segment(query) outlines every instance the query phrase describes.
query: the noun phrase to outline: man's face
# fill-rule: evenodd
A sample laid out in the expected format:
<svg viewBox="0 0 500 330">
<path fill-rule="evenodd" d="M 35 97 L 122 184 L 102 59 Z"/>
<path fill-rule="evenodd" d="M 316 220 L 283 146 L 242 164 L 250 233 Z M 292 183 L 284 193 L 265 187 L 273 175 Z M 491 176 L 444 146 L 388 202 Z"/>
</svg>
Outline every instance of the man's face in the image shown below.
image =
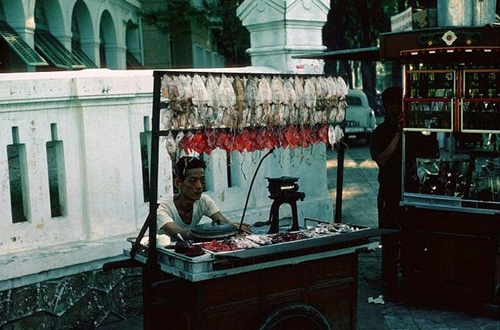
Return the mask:
<svg viewBox="0 0 500 330">
<path fill-rule="evenodd" d="M 205 179 L 205 172 L 203 168 L 196 168 L 194 169 L 187 169 L 184 180 L 180 182 L 179 189 L 180 193 L 186 198 L 193 200 L 199 200 L 204 189 Z"/>
</svg>

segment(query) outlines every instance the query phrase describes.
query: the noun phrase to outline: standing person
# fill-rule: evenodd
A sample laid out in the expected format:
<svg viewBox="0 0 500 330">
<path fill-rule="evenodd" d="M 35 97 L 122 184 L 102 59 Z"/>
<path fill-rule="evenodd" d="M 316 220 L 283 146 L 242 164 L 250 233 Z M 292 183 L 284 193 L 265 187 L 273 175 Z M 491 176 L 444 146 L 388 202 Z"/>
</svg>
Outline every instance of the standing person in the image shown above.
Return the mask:
<svg viewBox="0 0 500 330">
<path fill-rule="evenodd" d="M 378 198 L 377 202 L 379 227 L 383 228 L 400 229 L 400 222 L 402 210 L 400 206 L 401 192 L 402 142 L 402 89 L 399 87 L 392 87 L 385 90 L 382 94 L 382 102 L 386 111 L 385 120 L 374 130 L 370 142 L 370 150 L 372 158 L 377 164 L 379 168 L 378 179 L 379 183 Z M 400 300 L 400 295 L 398 287 L 398 267 L 400 236 L 399 234 L 383 235 L 381 239 L 382 247 L 382 278 L 386 282 L 388 293 L 385 297 L 389 300 Z"/>
<path fill-rule="evenodd" d="M 219 210 L 212 198 L 207 195 L 203 194 L 205 182 L 205 163 L 201 160 L 195 157 L 181 157 L 176 163 L 174 169 L 174 185 L 178 189 L 178 193 L 163 198 L 158 201 L 157 218 L 157 234 L 166 234 L 175 240 L 179 234 L 185 239 L 192 239 L 191 228 L 197 226 L 203 216 L 207 216 L 217 223 L 222 224 L 231 223 Z M 241 228 L 245 232 L 249 232 L 249 227 L 245 226 Z M 239 223 L 234 223 L 235 226 L 239 228 Z"/>
</svg>

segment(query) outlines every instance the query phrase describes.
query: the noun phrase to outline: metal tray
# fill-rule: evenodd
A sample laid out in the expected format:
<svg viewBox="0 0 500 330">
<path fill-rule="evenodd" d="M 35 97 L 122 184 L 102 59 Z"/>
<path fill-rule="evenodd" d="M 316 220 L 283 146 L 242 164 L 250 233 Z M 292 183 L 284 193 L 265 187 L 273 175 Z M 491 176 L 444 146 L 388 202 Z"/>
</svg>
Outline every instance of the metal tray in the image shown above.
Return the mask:
<svg viewBox="0 0 500 330">
<path fill-rule="evenodd" d="M 244 259 L 260 257 L 271 255 L 276 255 L 304 250 L 327 245 L 331 245 L 350 242 L 354 242 L 391 233 L 397 232 L 399 230 L 387 229 L 367 229 L 346 233 L 328 235 L 310 238 L 306 238 L 294 241 L 278 243 L 249 249 L 230 251 L 223 254 L 214 254 L 214 258 L 233 258 Z"/>
</svg>

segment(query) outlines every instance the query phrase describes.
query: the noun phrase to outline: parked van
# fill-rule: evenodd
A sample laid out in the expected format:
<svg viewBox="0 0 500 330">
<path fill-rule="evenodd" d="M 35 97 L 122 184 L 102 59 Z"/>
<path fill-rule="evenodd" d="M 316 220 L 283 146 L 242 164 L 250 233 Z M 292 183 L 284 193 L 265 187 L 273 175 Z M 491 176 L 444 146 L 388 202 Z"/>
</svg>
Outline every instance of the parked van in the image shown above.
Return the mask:
<svg viewBox="0 0 500 330">
<path fill-rule="evenodd" d="M 346 97 L 347 104 L 346 115 L 346 119 L 345 136 L 347 137 L 364 138 L 367 144 L 368 144 L 371 135 L 376 126 L 376 119 L 375 114 L 372 108 L 370 108 L 366 95 L 363 91 L 359 90 L 350 89 Z"/>
</svg>

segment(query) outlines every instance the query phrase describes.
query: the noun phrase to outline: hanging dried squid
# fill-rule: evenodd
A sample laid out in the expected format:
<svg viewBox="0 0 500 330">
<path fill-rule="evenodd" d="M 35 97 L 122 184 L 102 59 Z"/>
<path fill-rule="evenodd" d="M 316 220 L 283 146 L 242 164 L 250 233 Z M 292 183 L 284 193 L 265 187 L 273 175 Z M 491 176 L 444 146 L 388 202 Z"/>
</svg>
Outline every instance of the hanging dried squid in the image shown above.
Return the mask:
<svg viewBox="0 0 500 330">
<path fill-rule="evenodd" d="M 206 118 L 211 116 L 210 110 L 213 110 L 208 108 L 208 101 L 209 95 L 206 89 L 205 84 L 202 77 L 198 74 L 194 74 L 192 80 L 192 84 L 193 96 L 192 101 L 196 118 L 198 118 L 198 127 L 206 126 Z"/>
<path fill-rule="evenodd" d="M 229 128 L 233 126 L 234 111 L 234 107 L 236 103 L 236 94 L 232 84 L 229 80 L 226 75 L 222 74 L 219 86 L 219 93 L 220 97 L 219 112 L 218 116 L 219 120 L 219 124 L 218 127 L 224 128 L 228 127 Z"/>
</svg>

